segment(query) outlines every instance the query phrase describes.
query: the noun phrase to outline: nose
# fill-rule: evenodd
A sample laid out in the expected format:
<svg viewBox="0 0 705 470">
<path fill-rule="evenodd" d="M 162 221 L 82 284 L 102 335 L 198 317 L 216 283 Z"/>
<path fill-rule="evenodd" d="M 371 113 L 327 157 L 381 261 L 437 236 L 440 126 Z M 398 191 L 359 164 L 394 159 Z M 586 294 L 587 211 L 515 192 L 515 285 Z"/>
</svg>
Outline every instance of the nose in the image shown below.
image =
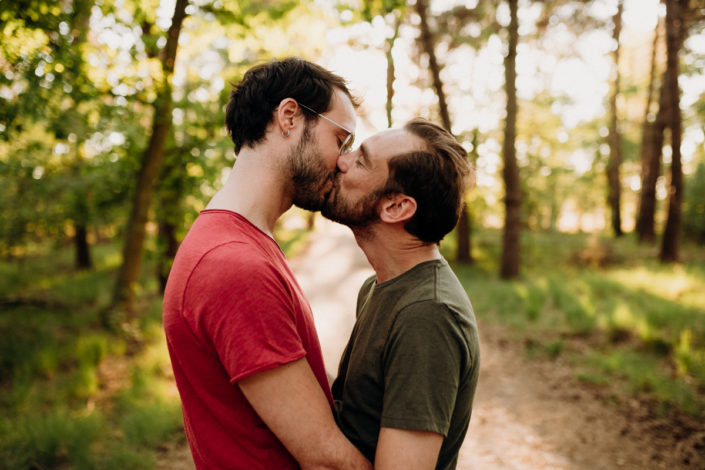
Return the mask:
<svg viewBox="0 0 705 470">
<path fill-rule="evenodd" d="M 348 171 L 350 167 L 351 163 L 351 156 L 352 152 L 350 152 L 339 156 L 337 162 L 337 166 L 340 171 L 344 173 Z"/>
</svg>

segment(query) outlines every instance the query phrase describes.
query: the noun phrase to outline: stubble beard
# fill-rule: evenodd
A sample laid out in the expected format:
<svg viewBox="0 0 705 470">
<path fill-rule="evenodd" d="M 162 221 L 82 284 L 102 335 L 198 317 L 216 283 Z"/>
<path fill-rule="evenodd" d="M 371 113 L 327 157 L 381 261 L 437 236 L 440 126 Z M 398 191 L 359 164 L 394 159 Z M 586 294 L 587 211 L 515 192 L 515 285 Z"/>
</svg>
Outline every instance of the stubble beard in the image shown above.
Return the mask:
<svg viewBox="0 0 705 470">
<path fill-rule="evenodd" d="M 339 183 L 340 174 L 339 173 L 332 190 L 329 194 L 321 211 L 322 215 L 332 221 L 342 224 L 351 228 L 356 233 L 365 233 L 371 225 L 379 220 L 378 207 L 378 203 L 385 193 L 380 189 L 376 190 L 357 201 L 350 201 L 345 199 L 341 193 Z"/>
<path fill-rule="evenodd" d="M 309 124 L 306 123 L 302 134 L 296 146 L 291 150 L 286 159 L 293 186 L 293 194 L 292 201 L 295 206 L 312 211 L 319 211 L 323 207 L 327 194 L 322 193 L 325 185 L 333 179 L 333 173 L 328 170 L 323 162 L 320 152 L 312 137 Z"/>
</svg>

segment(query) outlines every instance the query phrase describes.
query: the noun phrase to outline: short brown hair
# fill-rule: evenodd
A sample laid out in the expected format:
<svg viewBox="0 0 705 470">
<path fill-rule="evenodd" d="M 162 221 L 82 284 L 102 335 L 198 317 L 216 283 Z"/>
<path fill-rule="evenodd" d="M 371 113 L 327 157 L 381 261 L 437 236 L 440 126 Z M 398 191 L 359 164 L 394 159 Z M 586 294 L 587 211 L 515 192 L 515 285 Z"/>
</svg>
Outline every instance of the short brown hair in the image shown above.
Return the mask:
<svg viewBox="0 0 705 470">
<path fill-rule="evenodd" d="M 467 152 L 447 130 L 422 118 L 414 118 L 405 125 L 404 129 L 422 139 L 425 144 L 425 149 L 406 153 L 394 156 L 388 161 L 389 177 L 384 190 L 385 194 L 402 193 L 414 198 L 417 204 L 416 214 L 405 224 L 406 231 L 423 241 L 437 243 L 456 226 L 463 205 L 465 191 L 470 187 L 474 172 L 467 158 Z"/>
<path fill-rule="evenodd" d="M 335 88 L 340 89 L 350 98 L 355 107 L 358 103 L 349 90 L 343 78 L 314 63 L 294 57 L 276 60 L 254 66 L 247 71 L 240 82 L 234 86 L 226 110 L 226 126 L 233 141 L 236 155 L 243 146 L 253 146 L 264 138 L 267 125 L 272 121 L 273 113 L 283 99 L 290 97 L 321 114 L 329 109 Z M 307 122 L 319 118 L 314 112 L 302 107 L 302 111 Z"/>
</svg>

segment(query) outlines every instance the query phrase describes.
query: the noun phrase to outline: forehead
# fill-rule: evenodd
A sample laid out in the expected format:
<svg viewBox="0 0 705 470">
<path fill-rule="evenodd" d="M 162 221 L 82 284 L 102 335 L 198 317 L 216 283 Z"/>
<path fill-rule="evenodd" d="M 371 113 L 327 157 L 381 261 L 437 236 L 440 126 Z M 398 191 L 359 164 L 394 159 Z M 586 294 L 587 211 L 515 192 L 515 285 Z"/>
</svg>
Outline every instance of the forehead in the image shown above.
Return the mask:
<svg viewBox="0 0 705 470">
<path fill-rule="evenodd" d="M 394 156 L 418 150 L 424 150 L 424 142 L 417 136 L 402 128 L 400 129 L 392 129 L 380 132 L 365 140 L 362 144 L 366 153 L 371 161 L 376 162 L 387 161 Z"/>
</svg>

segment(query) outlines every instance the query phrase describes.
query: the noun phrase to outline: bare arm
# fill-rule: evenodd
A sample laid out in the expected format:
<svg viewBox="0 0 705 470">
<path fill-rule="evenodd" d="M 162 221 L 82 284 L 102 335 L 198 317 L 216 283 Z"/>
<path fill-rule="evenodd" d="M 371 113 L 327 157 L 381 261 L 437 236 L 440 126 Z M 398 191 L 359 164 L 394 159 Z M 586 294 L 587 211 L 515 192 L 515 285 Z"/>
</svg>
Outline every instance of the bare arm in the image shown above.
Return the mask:
<svg viewBox="0 0 705 470">
<path fill-rule="evenodd" d="M 345 437 L 336 425 L 328 402 L 306 359 L 304 358 L 288 364 L 244 378 L 238 382 L 239 387 L 253 408 L 299 463 L 303 469 L 372 469 L 371 464 Z"/>
<path fill-rule="evenodd" d="M 435 469 L 443 439 L 443 435 L 432 432 L 407 430 L 381 427 L 375 457 L 375 470 L 401 469 L 408 470 L 418 470 Z"/>
</svg>

